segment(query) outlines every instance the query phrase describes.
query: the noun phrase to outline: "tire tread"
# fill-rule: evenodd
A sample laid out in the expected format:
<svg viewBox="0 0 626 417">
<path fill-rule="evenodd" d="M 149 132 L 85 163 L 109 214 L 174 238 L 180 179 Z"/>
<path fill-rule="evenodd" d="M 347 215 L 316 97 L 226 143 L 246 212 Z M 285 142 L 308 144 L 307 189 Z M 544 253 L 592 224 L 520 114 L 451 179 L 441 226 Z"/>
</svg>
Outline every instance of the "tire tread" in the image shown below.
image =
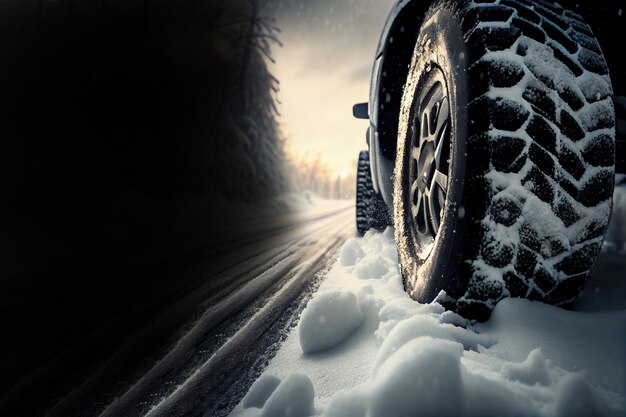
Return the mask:
<svg viewBox="0 0 626 417">
<path fill-rule="evenodd" d="M 380 230 L 384 229 L 389 223 L 389 217 L 386 205 L 378 193 L 374 190 L 372 182 L 369 158 L 369 151 L 365 150 L 360 152 L 357 167 L 356 200 L 356 222 L 357 234 L 361 236 L 371 229 Z"/>
<path fill-rule="evenodd" d="M 477 217 L 481 225 L 498 224 L 518 239 L 516 243 L 501 242 L 493 228 L 483 228 L 480 248 L 477 257 L 464 260 L 473 265 L 465 293 L 458 297 L 454 309 L 468 318 L 484 320 L 498 301 L 506 296 L 527 297 L 558 305 L 567 305 L 576 298 L 597 258 L 609 218 L 613 185 L 613 162 L 615 155 L 615 120 L 610 96 L 611 90 L 606 62 L 591 29 L 580 16 L 555 4 L 541 0 L 498 0 L 487 2 L 473 0 L 463 12 L 473 24 L 464 24 L 466 42 L 470 51 L 470 80 L 479 80 L 480 86 L 471 90 L 470 120 L 475 120 L 470 136 L 487 135 L 491 167 L 483 178 L 489 200 L 486 210 Z M 493 175 L 518 173 L 526 190 L 511 219 L 501 216 L 507 196 L 520 194 L 519 190 L 492 182 Z M 544 230 L 540 224 L 524 214 L 522 206 L 530 201 L 549 207 L 555 222 L 562 222 L 563 229 L 552 232 Z M 536 55 L 541 50 L 550 52 L 552 63 L 561 67 L 559 82 L 536 62 Z M 516 68 L 506 86 L 492 72 L 497 68 Z M 511 101 L 504 92 L 499 100 L 493 94 L 510 88 L 523 91 L 521 101 Z M 499 20 L 480 19 L 484 16 L 509 16 L 506 26 Z M 603 86 L 596 92 L 584 83 Z M 479 120 L 481 111 L 488 115 L 487 120 Z M 605 107 L 594 111 L 595 102 Z M 597 211 L 608 213 L 605 218 L 598 216 Z M 501 279 L 493 281 L 499 272 Z"/>
</svg>

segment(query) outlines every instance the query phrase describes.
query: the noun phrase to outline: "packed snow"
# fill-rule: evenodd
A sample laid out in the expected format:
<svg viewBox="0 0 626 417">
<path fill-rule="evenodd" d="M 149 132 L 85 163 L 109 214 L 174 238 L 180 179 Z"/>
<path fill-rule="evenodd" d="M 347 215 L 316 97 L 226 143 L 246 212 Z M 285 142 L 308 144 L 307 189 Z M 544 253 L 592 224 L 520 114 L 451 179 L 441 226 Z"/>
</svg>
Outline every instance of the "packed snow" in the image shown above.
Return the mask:
<svg viewBox="0 0 626 417">
<path fill-rule="evenodd" d="M 350 239 L 344 244 L 337 261 L 303 312 L 299 323 L 292 331 L 264 372 L 230 416 L 278 416 L 368 417 L 425 416 L 616 416 L 625 414 L 626 372 L 626 303 L 624 279 L 625 254 L 626 188 L 617 188 L 613 220 L 599 265 L 572 311 L 523 299 L 504 299 L 496 307 L 490 320 L 485 323 L 471 323 L 435 303 L 421 304 L 410 299 L 403 289 L 392 228 L 381 233 L 369 232 L 362 238 Z"/>
</svg>

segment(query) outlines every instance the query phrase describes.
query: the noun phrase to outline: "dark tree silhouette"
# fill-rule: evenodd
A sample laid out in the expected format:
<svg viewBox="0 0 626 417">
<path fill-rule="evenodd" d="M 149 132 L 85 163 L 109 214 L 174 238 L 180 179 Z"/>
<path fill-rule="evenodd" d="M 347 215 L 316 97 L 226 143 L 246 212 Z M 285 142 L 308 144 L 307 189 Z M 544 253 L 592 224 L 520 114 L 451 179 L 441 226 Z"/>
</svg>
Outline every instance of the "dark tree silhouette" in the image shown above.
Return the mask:
<svg viewBox="0 0 626 417">
<path fill-rule="evenodd" d="M 271 196 L 285 190 L 282 144 L 276 132 L 275 92 L 278 83 L 268 70 L 266 60 L 271 58 L 271 44 L 278 42 L 268 0 L 199 0 L 161 1 L 115 0 L 78 2 L 74 1 L 13 0 L 1 3 L 0 47 L 2 96 L 0 101 L 4 122 L 0 127 L 0 189 L 5 197 L 3 205 L 26 207 L 73 199 L 126 189 L 158 199 L 222 194 L 230 198 L 250 200 Z"/>
</svg>

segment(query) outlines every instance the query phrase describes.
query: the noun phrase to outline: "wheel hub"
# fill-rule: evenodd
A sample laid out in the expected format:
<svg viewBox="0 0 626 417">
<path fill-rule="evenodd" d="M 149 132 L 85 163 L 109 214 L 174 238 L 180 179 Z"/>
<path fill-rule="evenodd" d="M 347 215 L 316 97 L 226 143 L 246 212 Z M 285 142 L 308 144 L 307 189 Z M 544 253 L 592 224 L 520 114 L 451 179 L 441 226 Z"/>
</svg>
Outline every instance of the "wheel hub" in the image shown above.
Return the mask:
<svg viewBox="0 0 626 417">
<path fill-rule="evenodd" d="M 412 123 L 411 171 L 409 176 L 412 219 L 418 239 L 423 246 L 432 243 L 436 237 L 440 227 L 443 211 L 447 197 L 448 186 L 450 144 L 450 109 L 447 86 L 440 69 L 434 68 L 425 77 L 425 81 L 419 97 L 419 104 L 416 108 Z"/>
</svg>

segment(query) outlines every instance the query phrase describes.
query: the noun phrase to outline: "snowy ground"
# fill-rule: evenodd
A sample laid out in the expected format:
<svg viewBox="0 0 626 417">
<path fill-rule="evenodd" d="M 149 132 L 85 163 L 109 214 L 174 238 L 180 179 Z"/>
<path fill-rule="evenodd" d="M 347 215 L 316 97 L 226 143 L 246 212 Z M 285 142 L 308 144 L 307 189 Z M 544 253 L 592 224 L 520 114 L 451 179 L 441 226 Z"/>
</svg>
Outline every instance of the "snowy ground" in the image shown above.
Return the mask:
<svg viewBox="0 0 626 417">
<path fill-rule="evenodd" d="M 232 417 L 323 416 L 327 417 L 462 416 L 614 416 L 625 414 L 626 344 L 626 244 L 626 189 L 616 190 L 616 207 L 609 236 L 602 258 L 573 312 L 520 298 L 500 301 L 488 323 L 473 325 L 435 303 L 424 305 L 412 300 L 403 292 L 392 229 L 380 233 L 368 233 L 364 238 L 347 240 L 336 263 L 269 366 L 232 413 Z"/>
</svg>

